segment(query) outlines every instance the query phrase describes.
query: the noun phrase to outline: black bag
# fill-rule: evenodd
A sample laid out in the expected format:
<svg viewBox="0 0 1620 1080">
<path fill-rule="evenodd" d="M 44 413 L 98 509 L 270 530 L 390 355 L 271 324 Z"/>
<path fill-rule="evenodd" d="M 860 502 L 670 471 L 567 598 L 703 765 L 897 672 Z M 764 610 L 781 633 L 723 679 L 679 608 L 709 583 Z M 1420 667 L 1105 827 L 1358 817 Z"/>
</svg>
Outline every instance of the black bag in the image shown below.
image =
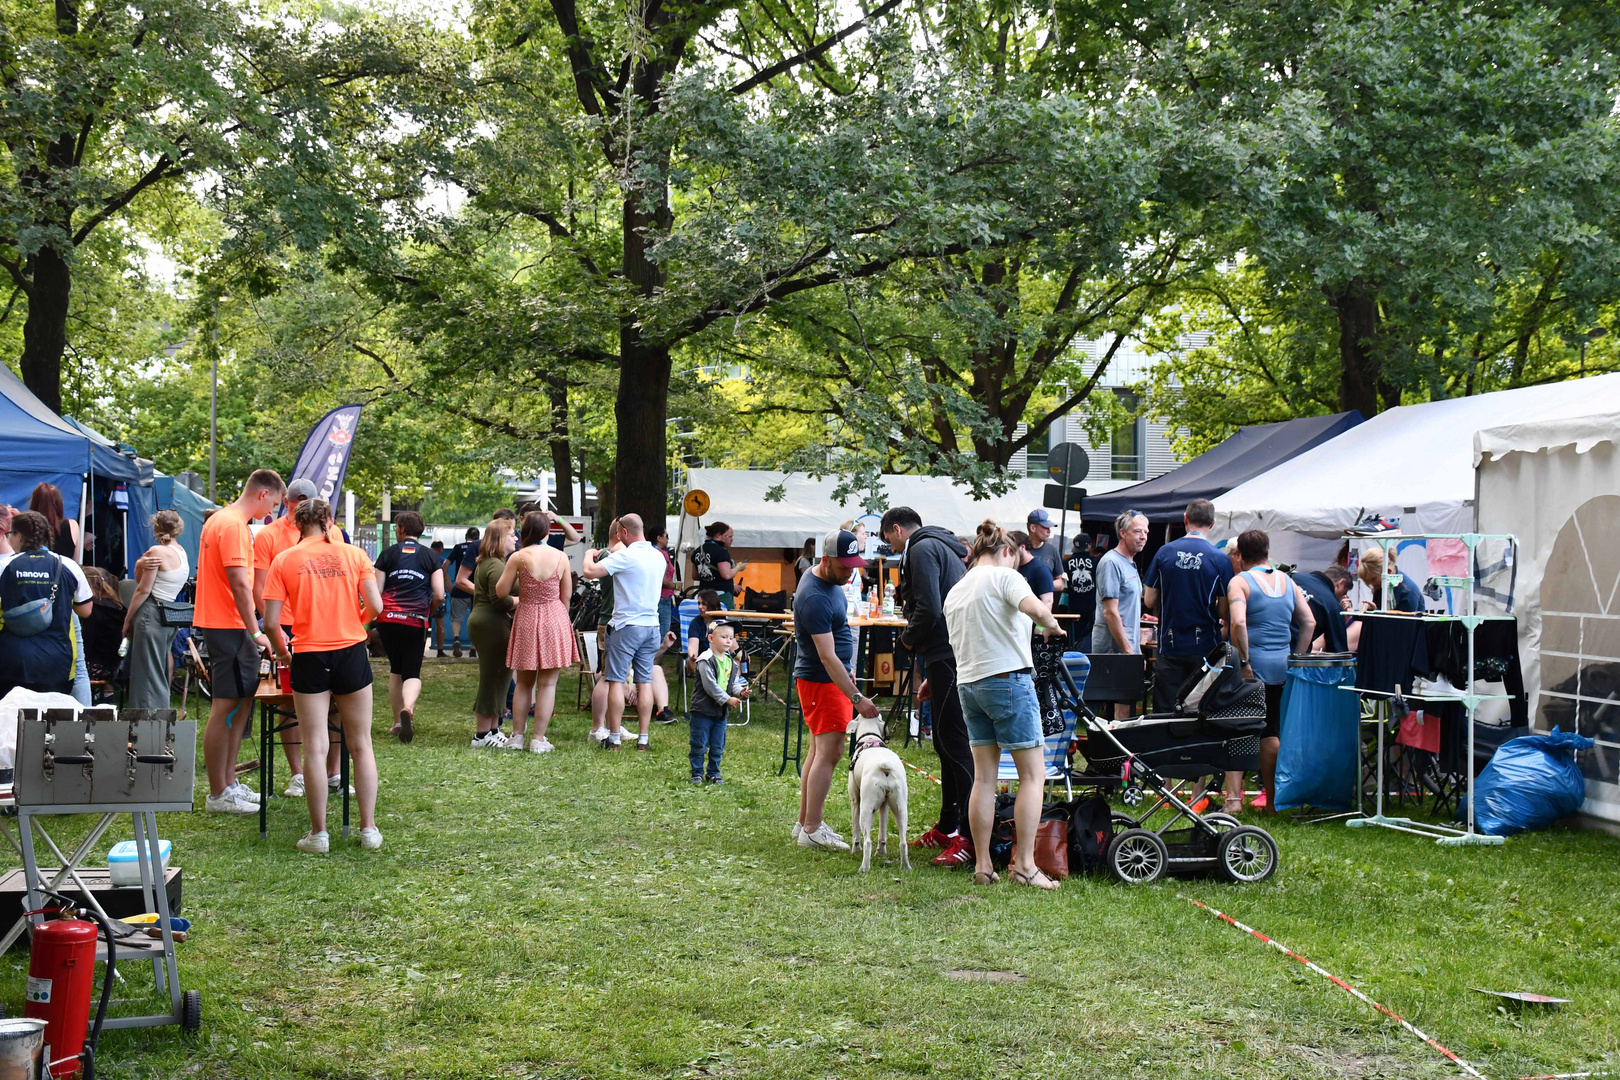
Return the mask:
<svg viewBox="0 0 1620 1080">
<path fill-rule="evenodd" d="M 1108 799 L 1101 794 L 1078 800 L 1070 804 L 1069 833 L 1069 870 L 1072 875 L 1097 872 L 1104 868 L 1107 849 L 1113 838 L 1112 816 Z"/>
<path fill-rule="evenodd" d="M 1016 836 L 1016 829 L 1013 815 L 1015 796 L 1011 794 L 997 796 L 993 819 L 990 849 L 990 854 L 994 867 L 1003 868 L 1010 864 Z"/>
<path fill-rule="evenodd" d="M 189 628 L 193 626 L 194 604 L 185 602 L 153 600 L 157 607 L 160 626 L 167 628 Z"/>
<path fill-rule="evenodd" d="M 787 604 L 787 594 L 785 590 L 773 592 L 764 592 L 745 587 L 742 606 L 745 610 L 779 614 L 785 613 Z"/>
</svg>

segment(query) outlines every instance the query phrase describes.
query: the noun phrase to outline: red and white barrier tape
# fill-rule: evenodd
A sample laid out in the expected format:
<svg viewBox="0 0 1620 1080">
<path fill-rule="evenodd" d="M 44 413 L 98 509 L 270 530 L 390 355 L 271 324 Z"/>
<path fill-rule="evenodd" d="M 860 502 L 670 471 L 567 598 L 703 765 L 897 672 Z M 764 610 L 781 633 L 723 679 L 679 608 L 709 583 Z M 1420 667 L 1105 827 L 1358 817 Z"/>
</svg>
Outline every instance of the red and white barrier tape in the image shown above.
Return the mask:
<svg viewBox="0 0 1620 1080">
<path fill-rule="evenodd" d="M 1485 1080 L 1483 1074 L 1452 1051 L 1385 1006 L 1369 997 L 1343 979 L 1329 972 L 1273 939 L 1223 913 L 1195 899 L 1184 897 L 1191 903 L 1277 950 L 1333 983 L 1349 994 L 1399 1023 L 1404 1028 L 1419 1038 L 1460 1068 L 1465 1074 L 1478 1080 Z"/>
<path fill-rule="evenodd" d="M 902 763 L 907 767 L 915 771 L 938 785 L 942 786 L 942 782 L 939 778 L 935 777 L 918 767 L 902 759 Z"/>
</svg>

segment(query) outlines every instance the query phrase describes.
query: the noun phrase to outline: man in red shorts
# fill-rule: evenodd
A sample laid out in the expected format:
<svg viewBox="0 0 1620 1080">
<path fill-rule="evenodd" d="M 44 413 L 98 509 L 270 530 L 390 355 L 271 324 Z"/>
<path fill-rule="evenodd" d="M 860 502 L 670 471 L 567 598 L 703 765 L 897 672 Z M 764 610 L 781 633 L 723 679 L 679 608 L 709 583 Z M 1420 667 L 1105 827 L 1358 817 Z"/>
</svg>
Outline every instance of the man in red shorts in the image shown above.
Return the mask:
<svg viewBox="0 0 1620 1080">
<path fill-rule="evenodd" d="M 865 565 L 855 534 L 835 528 L 824 537 L 820 562 L 803 576 L 796 591 L 793 607 L 796 651 L 794 674 L 805 723 L 813 737 L 802 769 L 800 813 L 792 834 L 799 846 L 849 852 L 850 846 L 824 822 L 822 814 L 836 764 L 842 755 L 846 730 L 856 710 L 867 719 L 879 716 L 877 705 L 859 693 L 853 678 L 854 640 L 847 618 L 844 588 L 856 568 Z"/>
</svg>

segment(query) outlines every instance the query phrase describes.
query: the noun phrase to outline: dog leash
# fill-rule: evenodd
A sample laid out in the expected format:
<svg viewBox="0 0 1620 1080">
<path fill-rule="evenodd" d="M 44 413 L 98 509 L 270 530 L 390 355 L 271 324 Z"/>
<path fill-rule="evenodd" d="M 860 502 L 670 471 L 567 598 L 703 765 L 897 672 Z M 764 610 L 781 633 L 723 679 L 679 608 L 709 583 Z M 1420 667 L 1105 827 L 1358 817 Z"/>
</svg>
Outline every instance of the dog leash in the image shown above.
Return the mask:
<svg viewBox="0 0 1620 1080">
<path fill-rule="evenodd" d="M 1195 899 L 1182 896 L 1192 904 L 1260 941 L 1271 946 L 1315 973 L 1325 978 L 1352 996 L 1394 1020 L 1407 1030 L 1437 1051 L 1475 1080 L 1486 1080 L 1482 1073 L 1455 1053 L 1382 1004 L 1372 999 L 1343 979 L 1327 971 L 1281 943 L 1242 923 L 1230 916 Z M 1578 1076 L 1588 1074 L 1565 1074 Z"/>
</svg>

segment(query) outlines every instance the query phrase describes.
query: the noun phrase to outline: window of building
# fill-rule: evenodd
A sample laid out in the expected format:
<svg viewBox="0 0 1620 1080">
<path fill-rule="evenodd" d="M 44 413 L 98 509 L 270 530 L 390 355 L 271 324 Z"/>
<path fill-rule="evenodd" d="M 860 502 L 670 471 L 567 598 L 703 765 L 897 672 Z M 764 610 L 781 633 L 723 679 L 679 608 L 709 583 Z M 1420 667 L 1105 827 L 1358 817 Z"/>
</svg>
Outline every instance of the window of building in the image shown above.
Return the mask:
<svg viewBox="0 0 1620 1080">
<path fill-rule="evenodd" d="M 1030 477 L 1047 477 L 1048 454 L 1051 443 L 1051 431 L 1050 426 L 1046 431 L 1032 438 L 1026 446 L 1026 465 L 1025 474 Z"/>
<path fill-rule="evenodd" d="M 1141 480 L 1143 476 L 1143 422 L 1141 417 L 1134 417 L 1115 427 L 1111 439 L 1111 478 L 1119 480 Z M 1140 407 L 1139 395 L 1127 390 L 1115 390 L 1118 402 L 1128 412 L 1135 413 Z"/>
</svg>

